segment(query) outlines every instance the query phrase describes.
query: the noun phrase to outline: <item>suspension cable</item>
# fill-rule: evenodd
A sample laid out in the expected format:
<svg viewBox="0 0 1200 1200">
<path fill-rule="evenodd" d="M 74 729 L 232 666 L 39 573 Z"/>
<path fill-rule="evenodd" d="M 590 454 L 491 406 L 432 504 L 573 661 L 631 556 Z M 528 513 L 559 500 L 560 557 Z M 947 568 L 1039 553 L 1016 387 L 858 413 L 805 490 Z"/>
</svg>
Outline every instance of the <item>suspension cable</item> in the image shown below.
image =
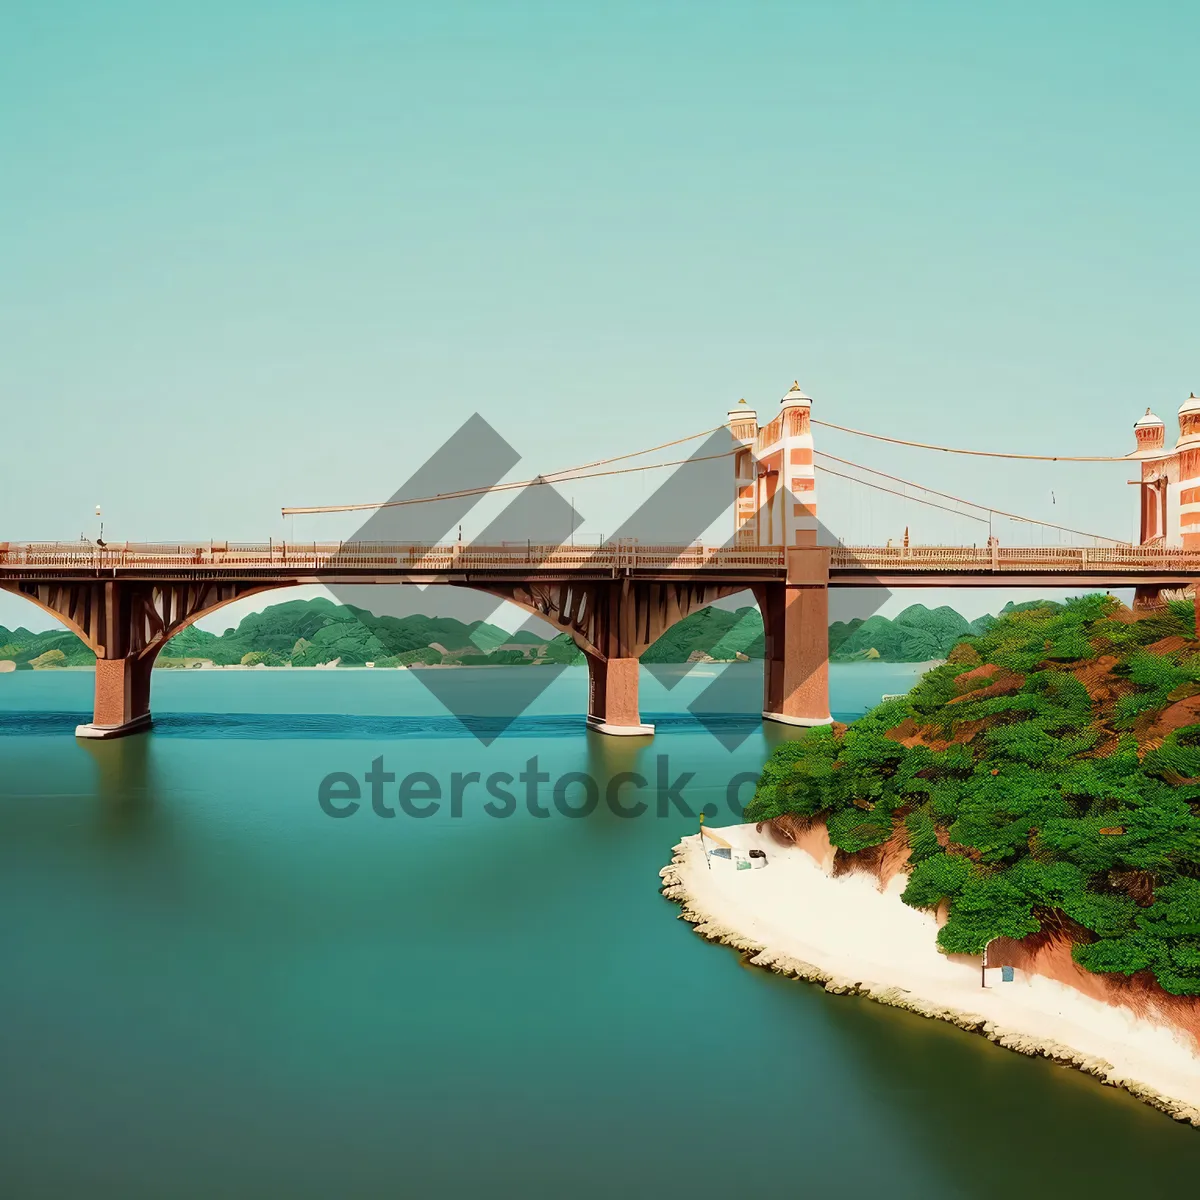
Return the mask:
<svg viewBox="0 0 1200 1200">
<path fill-rule="evenodd" d="M 827 467 L 817 466 L 823 473 L 831 475 L 905 499 L 910 500 L 988 525 L 988 519 L 971 513 L 965 513 L 930 500 L 924 500 L 919 497 L 910 496 L 903 492 L 851 476 Z"/>
<path fill-rule="evenodd" d="M 653 464 L 616 471 L 603 471 L 580 475 L 591 468 L 620 462 L 708 436 L 728 426 L 722 425 L 684 437 L 672 440 L 646 449 L 601 459 L 526 480 L 483 486 L 410 499 L 340 505 L 297 507 L 283 507 L 281 511 L 284 516 L 371 510 L 411 505 L 519 489 L 529 486 L 570 482 L 575 480 L 643 471 L 706 461 L 729 456 L 737 452 L 737 448 L 720 454 Z"/>
<path fill-rule="evenodd" d="M 948 512 L 958 516 L 984 524 L 991 524 L 989 518 L 966 512 L 891 488 L 846 474 L 818 464 L 817 469 L 826 474 L 830 474 L 857 484 Z M 1038 526 L 1044 526 L 1119 545 L 1127 544 L 1119 540 L 1058 525 L 984 506 L 938 492 L 932 494 L 943 496 L 971 506 L 994 515 Z M 924 490 L 920 484 L 910 484 L 893 476 L 883 476 L 913 487 Z M 859 464 L 848 464 L 855 466 Z"/>
<path fill-rule="evenodd" d="M 1064 526 L 1051 522 L 1019 515 L 968 500 L 950 493 L 946 493 L 828 453 L 823 451 L 814 451 L 816 456 L 828 459 L 921 491 L 999 516 L 1119 545 L 1128 544 L 1121 540 Z M 840 476 L 869 487 L 877 486 L 866 480 L 855 480 L 849 476 Z M 919 497 L 906 496 L 904 497 L 922 503 Z M 829 471 L 824 466 L 820 470 Z M 963 516 L 971 516 L 962 512 Z"/>
<path fill-rule="evenodd" d="M 995 458 L 1063 462 L 1125 462 L 1134 458 L 1133 454 L 1121 456 L 1081 456 L 1021 454 L 956 448 L 885 436 L 810 418 L 812 424 L 854 435 L 898 445 L 932 450 L 954 454 Z"/>
<path fill-rule="evenodd" d="M 738 453 L 740 447 L 716 454 L 611 470 L 576 473 L 559 472 L 552 476 L 539 476 L 531 479 L 465 489 L 427 496 L 382 502 L 343 505 L 282 508 L 284 516 L 357 511 L 399 507 L 508 491 L 533 486 L 571 482 L 577 480 L 622 475 L 677 466 L 687 466 L 716 459 L 726 458 Z M 579 472 L 582 468 L 569 469 Z"/>
</svg>

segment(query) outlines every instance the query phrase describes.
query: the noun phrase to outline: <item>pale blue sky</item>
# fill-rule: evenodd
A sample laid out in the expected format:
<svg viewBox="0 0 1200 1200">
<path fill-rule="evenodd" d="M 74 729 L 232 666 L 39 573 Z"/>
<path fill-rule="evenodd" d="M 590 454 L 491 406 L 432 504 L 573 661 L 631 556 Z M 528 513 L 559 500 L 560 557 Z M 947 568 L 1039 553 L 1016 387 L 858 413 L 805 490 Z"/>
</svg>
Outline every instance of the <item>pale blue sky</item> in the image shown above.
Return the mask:
<svg viewBox="0 0 1200 1200">
<path fill-rule="evenodd" d="M 1167 419 L 1200 380 L 1196 51 L 1200 9 L 1176 3 L 605 3 L 399 3 L 215 0 L 203 6 L 62 1 L 6 8 L 0 38 L 0 394 L 7 455 L 0 479 L 1 538 L 78 538 L 102 503 L 109 537 L 133 540 L 288 536 L 279 506 L 385 497 L 472 411 L 479 411 L 524 454 L 516 478 L 710 427 L 743 394 L 765 414 L 797 376 L 827 420 L 928 441 L 1063 453 L 1124 453 L 1148 403 Z M 1030 466 L 903 452 L 818 430 L 821 448 L 1005 508 L 1128 538 L 1134 527 L 1127 466 Z M 825 522 L 850 540 L 898 535 L 909 522 L 918 541 L 983 539 L 987 529 L 900 501 L 856 499 L 834 482 L 820 494 Z M 638 479 L 573 488 L 591 533 L 612 528 L 645 486 Z M 350 533 L 353 521 L 296 521 L 297 538 Z M 0 623 L 44 624 L 31 607 L 3 599 Z"/>
</svg>

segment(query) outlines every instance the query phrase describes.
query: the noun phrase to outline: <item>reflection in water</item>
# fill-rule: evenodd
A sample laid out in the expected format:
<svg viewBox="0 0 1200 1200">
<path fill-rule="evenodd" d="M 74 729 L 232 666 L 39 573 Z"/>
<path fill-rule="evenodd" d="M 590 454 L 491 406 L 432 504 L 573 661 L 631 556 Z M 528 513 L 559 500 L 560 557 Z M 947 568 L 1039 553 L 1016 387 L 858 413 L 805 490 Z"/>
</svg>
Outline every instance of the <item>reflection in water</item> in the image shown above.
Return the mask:
<svg viewBox="0 0 1200 1200">
<path fill-rule="evenodd" d="M 91 758 L 95 770 L 96 808 L 102 828 L 114 833 L 130 833 L 145 829 L 155 817 L 156 797 L 152 767 L 155 744 L 154 736 L 133 736 L 109 740 L 95 740 L 81 739 L 78 744 L 80 750 Z"/>
</svg>

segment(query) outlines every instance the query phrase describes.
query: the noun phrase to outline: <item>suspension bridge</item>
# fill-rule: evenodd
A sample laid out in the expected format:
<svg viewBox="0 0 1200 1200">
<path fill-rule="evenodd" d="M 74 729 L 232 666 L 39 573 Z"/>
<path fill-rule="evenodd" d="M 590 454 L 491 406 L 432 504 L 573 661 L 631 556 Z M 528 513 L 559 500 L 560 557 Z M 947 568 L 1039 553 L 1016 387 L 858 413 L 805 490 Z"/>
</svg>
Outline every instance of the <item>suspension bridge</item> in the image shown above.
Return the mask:
<svg viewBox="0 0 1200 1200">
<path fill-rule="evenodd" d="M 750 589 L 762 614 L 765 632 L 763 718 L 801 726 L 828 724 L 828 596 L 830 588 L 980 587 L 1077 588 L 1081 591 L 1134 588 L 1137 606 L 1153 606 L 1166 589 L 1184 589 L 1200 578 L 1200 401 L 1192 396 L 1179 411 L 1180 440 L 1168 451 L 1163 422 L 1149 412 L 1135 424 L 1135 451 L 1108 457 L 1002 453 L 923 444 L 816 421 L 798 383 L 784 396 L 778 413 L 762 425 L 744 402 L 729 411 L 726 424 L 674 441 L 529 479 L 381 501 L 284 508 L 284 516 L 421 506 L 633 472 L 687 468 L 722 457 L 732 459 L 733 529 L 722 545 L 659 545 L 618 534 L 593 546 L 543 542 L 379 541 L 148 544 L 0 542 L 0 589 L 26 597 L 74 631 L 97 655 L 93 720 L 76 731 L 82 737 L 115 737 L 149 728 L 151 667 L 165 644 L 188 625 L 231 602 L 260 592 L 302 584 L 439 584 L 474 589 L 515 605 L 570 636 L 584 652 L 589 670 L 588 726 L 602 733 L 627 736 L 652 734 L 638 708 L 638 659 L 671 625 L 714 601 Z M 1140 468 L 1140 537 L 1135 544 L 996 509 L 814 449 L 813 428 L 822 425 L 857 437 L 942 453 L 1051 462 L 1129 462 Z M 1079 545 L 1003 545 L 992 535 L 984 546 L 864 545 L 822 544 L 815 482 L 820 471 L 881 493 L 982 520 L 998 516 L 1075 537 Z M 642 466 L 614 465 L 703 438 L 707 451 L 715 434 L 725 438 L 727 449 Z"/>
</svg>

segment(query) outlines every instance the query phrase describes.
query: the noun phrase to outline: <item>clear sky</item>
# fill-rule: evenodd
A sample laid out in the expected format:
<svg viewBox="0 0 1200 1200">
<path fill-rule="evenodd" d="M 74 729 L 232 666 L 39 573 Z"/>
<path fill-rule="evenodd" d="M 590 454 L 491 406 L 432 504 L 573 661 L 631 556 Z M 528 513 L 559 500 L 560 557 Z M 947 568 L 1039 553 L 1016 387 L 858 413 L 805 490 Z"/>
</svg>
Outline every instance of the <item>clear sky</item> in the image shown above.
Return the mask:
<svg viewBox="0 0 1200 1200">
<path fill-rule="evenodd" d="M 1125 453 L 1133 421 L 1149 404 L 1167 420 L 1200 379 L 1197 219 L 1200 9 L 1176 2 L 853 3 L 515 3 L 212 0 L 204 5 L 60 0 L 6 7 L 0 41 L 0 396 L 6 453 L 0 477 L 0 538 L 78 538 L 101 503 L 110 540 L 317 538 L 351 533 L 352 519 L 282 520 L 279 506 L 386 497 L 475 410 L 523 454 L 516 478 L 712 427 L 741 395 L 767 415 L 797 377 L 824 419 L 921 440 L 1019 451 Z M 903 451 L 818 429 L 820 448 L 999 507 L 1129 538 L 1135 497 L 1126 465 L 1024 465 Z M 977 541 L 988 529 L 894 498 L 861 496 L 834 480 L 820 492 L 825 523 L 847 538 Z M 651 483 L 631 477 L 575 488 L 587 535 L 610 529 Z M 0 599 L 0 624 L 45 625 L 31 605 Z M 1043 536 L 998 528 L 1009 543 Z"/>
</svg>

